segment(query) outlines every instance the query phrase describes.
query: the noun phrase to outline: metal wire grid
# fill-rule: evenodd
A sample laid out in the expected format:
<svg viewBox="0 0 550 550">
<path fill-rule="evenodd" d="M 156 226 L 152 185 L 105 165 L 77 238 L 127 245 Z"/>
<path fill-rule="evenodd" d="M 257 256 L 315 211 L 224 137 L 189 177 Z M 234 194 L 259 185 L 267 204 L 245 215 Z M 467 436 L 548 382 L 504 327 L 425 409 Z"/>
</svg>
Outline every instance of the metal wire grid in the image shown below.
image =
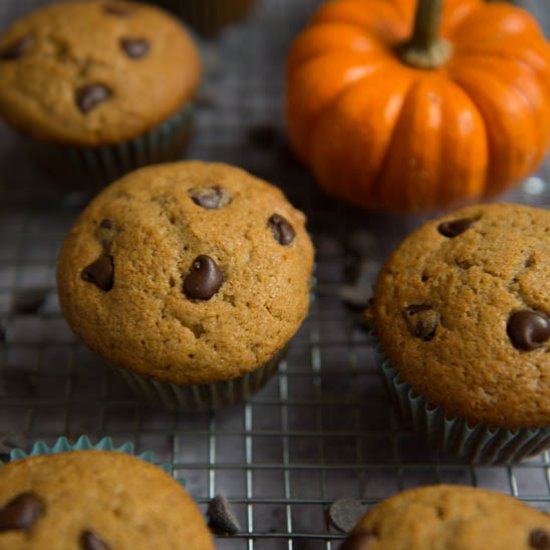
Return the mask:
<svg viewBox="0 0 550 550">
<path fill-rule="evenodd" d="M 332 549 L 343 535 L 326 525 L 326 505 L 338 498 L 356 498 L 370 505 L 400 490 L 429 483 L 458 483 L 494 489 L 517 497 L 541 509 L 550 510 L 550 457 L 545 453 L 512 467 L 478 467 L 435 453 L 402 426 L 392 412 L 376 370 L 373 353 L 357 312 L 348 309 L 337 296 L 339 287 L 356 279 L 358 264 L 364 266 L 362 278 L 372 279 L 382 258 L 419 219 L 366 214 L 323 197 L 304 170 L 289 159 L 283 147 L 258 149 L 247 138 L 248 129 L 260 123 L 282 128 L 282 65 L 289 38 L 300 28 L 316 2 L 266 0 L 259 5 L 251 21 L 226 33 L 217 42 L 203 45 L 208 72 L 203 93 L 208 100 L 201 106 L 190 157 L 231 161 L 282 186 L 292 201 L 307 213 L 317 250 L 317 282 L 310 315 L 295 339 L 288 356 L 271 382 L 248 402 L 213 414 L 190 416 L 165 411 L 137 402 L 92 353 L 79 344 L 61 318 L 56 298 L 54 274 L 56 253 L 66 232 L 82 205 L 78 197 L 61 201 L 48 195 L 48 188 L 5 128 L 0 131 L 0 158 L 4 205 L 0 225 L 0 319 L 5 330 L 0 379 L 0 434 L 12 433 L 23 447 L 38 439 L 52 442 L 61 435 L 111 436 L 116 443 L 135 442 L 138 451 L 153 450 L 159 462 L 171 464 L 174 477 L 185 480 L 187 488 L 203 508 L 216 493 L 226 494 L 242 526 L 240 535 L 216 540 L 219 549 Z M 530 179 L 511 198 L 521 203 L 550 204 L 548 165 L 539 176 Z M 0 5 L 0 16 L 4 22 L 23 10 L 20 2 L 10 0 Z"/>
</svg>

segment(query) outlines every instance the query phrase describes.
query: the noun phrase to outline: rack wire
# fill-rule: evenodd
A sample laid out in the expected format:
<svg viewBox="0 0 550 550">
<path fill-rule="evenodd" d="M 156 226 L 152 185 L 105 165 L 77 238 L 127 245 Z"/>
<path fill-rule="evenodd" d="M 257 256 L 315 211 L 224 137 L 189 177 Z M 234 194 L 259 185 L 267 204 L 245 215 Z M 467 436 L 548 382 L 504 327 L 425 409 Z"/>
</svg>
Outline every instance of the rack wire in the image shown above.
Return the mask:
<svg viewBox="0 0 550 550">
<path fill-rule="evenodd" d="M 0 353 L 0 433 L 25 446 L 38 439 L 51 443 L 59 436 L 112 437 L 116 443 L 134 442 L 138 451 L 153 450 L 159 463 L 170 463 L 174 477 L 181 479 L 203 508 L 219 492 L 228 498 L 243 528 L 237 536 L 217 539 L 219 549 L 334 549 L 344 535 L 326 524 L 326 507 L 337 498 L 353 498 L 371 505 L 400 490 L 430 483 L 455 483 L 495 489 L 550 512 L 550 458 L 547 452 L 511 467 L 475 466 L 431 450 L 402 426 L 392 410 L 376 370 L 373 352 L 359 313 L 346 306 L 337 294 L 342 285 L 372 282 L 381 262 L 388 252 L 421 218 L 367 214 L 323 196 L 305 170 L 288 153 L 283 130 L 284 58 L 290 41 L 316 7 L 318 0 L 262 0 L 248 21 L 227 31 L 215 41 L 201 43 L 207 71 L 199 105 L 196 131 L 188 157 L 232 162 L 282 187 L 292 202 L 308 214 L 309 225 L 317 250 L 317 282 L 311 311 L 274 379 L 247 402 L 215 413 L 191 416 L 162 410 L 136 401 L 94 354 L 78 343 L 60 315 L 55 288 L 55 259 L 63 237 L 85 202 L 83 196 L 55 197 L 8 129 L 0 126 L 0 322 L 4 341 Z M 537 176 L 530 178 L 507 199 L 529 204 L 550 205 L 548 162 Z M 25 10 L 46 2 L 6 0 L 0 3 L 0 20 L 4 25 Z M 527 5 L 550 31 L 550 11 L 541 0 Z M 258 131 L 269 139 L 254 142 Z"/>
</svg>

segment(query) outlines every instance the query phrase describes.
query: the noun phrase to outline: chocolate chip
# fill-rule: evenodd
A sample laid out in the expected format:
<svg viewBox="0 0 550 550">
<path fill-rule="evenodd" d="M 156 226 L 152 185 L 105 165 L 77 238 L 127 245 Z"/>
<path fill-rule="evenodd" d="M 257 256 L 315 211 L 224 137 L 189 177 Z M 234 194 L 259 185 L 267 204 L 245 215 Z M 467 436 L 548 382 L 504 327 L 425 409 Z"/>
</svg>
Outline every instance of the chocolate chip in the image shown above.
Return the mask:
<svg viewBox="0 0 550 550">
<path fill-rule="evenodd" d="M 437 327 L 439 323 L 439 314 L 429 305 L 421 304 L 408 306 L 403 309 L 402 314 L 408 326 L 411 335 L 425 341 L 431 340 L 435 335 Z"/>
<path fill-rule="evenodd" d="M 43 513 L 44 506 L 38 497 L 32 493 L 27 492 L 19 495 L 8 502 L 0 511 L 0 532 L 11 530 L 26 530 L 30 529 Z"/>
<path fill-rule="evenodd" d="M 32 35 L 27 35 L 10 43 L 9 43 L 4 47 L 0 50 L 0 60 L 4 61 L 20 59 L 27 50 L 29 46 L 32 41 Z"/>
<path fill-rule="evenodd" d="M 236 535 L 241 529 L 239 523 L 232 510 L 230 505 L 225 496 L 221 495 L 217 495 L 209 502 L 207 512 L 209 519 L 209 526 L 216 534 L 227 535 Z"/>
<path fill-rule="evenodd" d="M 440 233 L 444 236 L 449 238 L 453 238 L 459 235 L 468 229 L 474 224 L 476 220 L 471 218 L 461 218 L 459 219 L 443 222 L 439 224 L 437 228 Z"/>
<path fill-rule="evenodd" d="M 345 533 L 350 533 L 359 520 L 367 511 L 367 506 L 358 500 L 342 498 L 335 501 L 331 504 L 328 510 L 328 518 L 331 524 L 339 530 Z"/>
<path fill-rule="evenodd" d="M 365 550 L 371 546 L 378 541 L 378 537 L 370 533 L 356 533 L 350 535 L 344 542 L 340 547 L 339 550 Z"/>
<path fill-rule="evenodd" d="M 76 92 L 76 102 L 80 110 L 85 114 L 89 112 L 99 105 L 107 100 L 112 96 L 112 92 L 105 85 L 98 83 L 93 83 L 79 88 Z"/>
<path fill-rule="evenodd" d="M 110 550 L 109 546 L 91 530 L 83 531 L 80 537 L 80 545 L 83 550 Z"/>
<path fill-rule="evenodd" d="M 512 313 L 507 321 L 507 333 L 514 347 L 521 350 L 528 351 L 535 349 L 545 342 L 550 338 L 550 322 L 545 314 L 539 312 L 527 310 L 523 310 Z"/>
<path fill-rule="evenodd" d="M 224 278 L 221 270 L 214 260 L 210 257 L 206 255 L 200 255 L 194 260 L 190 271 L 184 281 L 183 289 L 187 297 L 191 299 L 208 300 L 215 295 L 223 283 Z"/>
<path fill-rule="evenodd" d="M 268 221 L 268 225 L 277 241 L 280 244 L 284 246 L 290 245 L 293 241 L 295 237 L 295 232 L 291 224 L 284 218 L 277 214 L 275 214 L 270 217 Z"/>
<path fill-rule="evenodd" d="M 202 187 L 190 189 L 189 193 L 194 203 L 206 209 L 219 209 L 224 207 L 231 202 L 232 197 L 228 192 L 219 186 L 214 186 L 210 187 Z"/>
<path fill-rule="evenodd" d="M 150 49 L 150 44 L 148 40 L 139 38 L 122 38 L 120 41 L 120 46 L 128 56 L 128 57 L 136 59 L 144 57 L 148 53 Z"/>
<path fill-rule="evenodd" d="M 123 17 L 131 15 L 133 11 L 130 7 L 125 5 L 113 3 L 105 4 L 103 8 L 105 13 L 112 15 L 119 16 Z"/>
<path fill-rule="evenodd" d="M 100 222 L 99 226 L 104 229 L 111 229 L 113 226 L 113 222 L 111 219 L 105 218 Z"/>
<path fill-rule="evenodd" d="M 536 529 L 530 532 L 529 539 L 529 546 L 537 550 L 550 550 L 550 536 L 545 530 L 541 529 Z"/>
<path fill-rule="evenodd" d="M 82 270 L 82 279 L 95 285 L 102 290 L 107 291 L 111 290 L 113 286 L 114 272 L 114 264 L 113 257 L 106 254 L 104 254 L 95 261 Z"/>
</svg>

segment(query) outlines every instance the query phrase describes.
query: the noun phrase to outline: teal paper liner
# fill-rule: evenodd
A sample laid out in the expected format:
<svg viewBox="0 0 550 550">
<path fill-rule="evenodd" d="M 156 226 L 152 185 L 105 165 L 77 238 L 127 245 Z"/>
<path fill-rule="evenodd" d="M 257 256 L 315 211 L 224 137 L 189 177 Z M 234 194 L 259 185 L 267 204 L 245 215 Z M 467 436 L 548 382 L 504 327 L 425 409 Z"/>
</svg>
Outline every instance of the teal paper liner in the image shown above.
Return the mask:
<svg viewBox="0 0 550 550">
<path fill-rule="evenodd" d="M 191 413 L 213 410 L 226 406 L 237 404 L 262 388 L 272 376 L 286 353 L 286 347 L 269 361 L 257 369 L 240 377 L 224 381 L 202 385 L 180 385 L 156 380 L 120 368 L 112 367 L 113 371 L 123 379 L 130 387 L 136 396 L 149 402 L 169 409 Z"/>
<path fill-rule="evenodd" d="M 101 147 L 74 147 L 40 142 L 28 138 L 27 142 L 30 150 L 35 159 L 49 174 L 53 182 L 63 190 L 81 190 L 95 193 L 113 181 L 138 168 L 152 164 L 181 159 L 190 135 L 194 110 L 192 104 L 188 103 L 176 114 L 156 127 L 132 140 Z"/>
<path fill-rule="evenodd" d="M 379 367 L 392 400 L 402 417 L 433 446 L 443 451 L 450 452 L 466 458 L 473 463 L 498 465 L 518 462 L 527 457 L 539 454 L 550 447 L 550 428 L 521 428 L 514 431 L 501 428 L 492 428 L 482 423 L 471 426 L 461 417 L 449 418 L 444 408 L 430 404 L 426 397 L 416 394 L 410 384 L 401 380 L 398 370 L 393 367 L 377 341 L 375 347 Z"/>
<path fill-rule="evenodd" d="M 42 441 L 38 441 L 34 443 L 30 452 L 28 453 L 20 449 L 12 449 L 10 453 L 10 462 L 24 459 L 30 456 L 34 456 L 55 454 L 64 452 L 96 450 L 122 452 L 159 467 L 171 475 L 171 466 L 164 464 L 156 464 L 154 461 L 154 454 L 148 451 L 136 455 L 134 444 L 128 442 L 118 447 L 114 445 L 113 441 L 109 436 L 101 439 L 94 445 L 87 435 L 83 435 L 78 438 L 72 445 L 66 437 L 60 437 L 52 447 Z M 183 480 L 177 480 L 183 483 Z"/>
<path fill-rule="evenodd" d="M 246 17 L 252 6 L 255 0 L 156 0 L 155 3 L 171 11 L 204 36 L 212 36 L 221 31 L 224 27 Z"/>
</svg>

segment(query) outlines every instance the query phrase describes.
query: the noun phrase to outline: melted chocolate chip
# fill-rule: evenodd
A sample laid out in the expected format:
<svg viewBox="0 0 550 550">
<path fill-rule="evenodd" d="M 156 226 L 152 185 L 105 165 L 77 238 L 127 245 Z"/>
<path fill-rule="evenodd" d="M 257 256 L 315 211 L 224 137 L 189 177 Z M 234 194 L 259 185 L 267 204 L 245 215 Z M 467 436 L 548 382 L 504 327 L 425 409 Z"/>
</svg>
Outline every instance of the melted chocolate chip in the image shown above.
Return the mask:
<svg viewBox="0 0 550 550">
<path fill-rule="evenodd" d="M 339 550 L 365 550 L 378 540 L 377 536 L 370 533 L 356 533 L 349 536 L 340 547 Z"/>
<path fill-rule="evenodd" d="M 91 530 L 83 531 L 80 537 L 80 547 L 84 550 L 110 550 L 109 546 Z"/>
<path fill-rule="evenodd" d="M 112 290 L 114 279 L 114 264 L 113 257 L 106 254 L 104 254 L 95 261 L 82 270 L 82 279 L 95 285 L 102 290 L 107 291 Z"/>
<path fill-rule="evenodd" d="M 150 50 L 150 45 L 149 41 L 145 39 L 135 38 L 122 38 L 120 41 L 120 45 L 128 57 L 136 59 L 144 57 Z"/>
<path fill-rule="evenodd" d="M 133 11 L 130 7 L 122 4 L 109 3 L 104 5 L 104 12 L 108 14 L 117 16 L 124 17 L 131 15 Z"/>
<path fill-rule="evenodd" d="M 44 506 L 38 497 L 32 493 L 27 492 L 19 495 L 8 502 L 0 511 L 0 532 L 11 530 L 26 530 L 30 529 L 43 513 Z"/>
<path fill-rule="evenodd" d="M 111 219 L 105 218 L 100 222 L 99 226 L 104 229 L 112 229 L 113 227 L 113 222 Z"/>
<path fill-rule="evenodd" d="M 291 224 L 284 218 L 277 214 L 275 214 L 270 217 L 268 221 L 268 225 L 272 232 L 275 238 L 278 243 L 284 246 L 290 245 L 293 241 L 295 237 L 295 232 Z"/>
<path fill-rule="evenodd" d="M 419 305 L 412 305 L 404 308 L 402 314 L 408 326 L 411 335 L 424 341 L 429 341 L 435 336 L 436 330 L 439 323 L 439 314 L 429 305 L 421 304 Z"/>
<path fill-rule="evenodd" d="M 529 351 L 538 347 L 550 338 L 550 322 L 544 314 L 539 312 L 527 310 L 522 310 L 511 314 L 507 323 L 507 333 L 514 347 L 524 351 Z"/>
<path fill-rule="evenodd" d="M 89 112 L 102 103 L 108 100 L 112 95 L 112 91 L 102 84 L 94 83 L 82 87 L 77 90 L 75 96 L 76 102 L 80 110 L 85 114 Z"/>
<path fill-rule="evenodd" d="M 440 223 L 437 228 L 440 233 L 444 236 L 449 238 L 453 238 L 459 235 L 464 232 L 468 229 L 474 224 L 476 220 L 471 218 L 462 218 L 454 220 Z"/>
<path fill-rule="evenodd" d="M 530 532 L 529 539 L 529 546 L 537 550 L 550 550 L 550 535 L 545 530 L 541 529 L 536 529 Z"/>
<path fill-rule="evenodd" d="M 190 189 L 189 193 L 194 203 L 206 209 L 219 209 L 224 207 L 231 202 L 231 198 L 232 198 L 228 192 L 219 186 L 213 186 L 211 187 L 203 187 Z"/>
<path fill-rule="evenodd" d="M 0 60 L 3 61 L 14 60 L 18 59 L 24 55 L 32 41 L 31 35 L 27 35 L 19 39 L 8 44 L 0 50 Z"/>
<path fill-rule="evenodd" d="M 184 281 L 183 289 L 186 296 L 191 299 L 208 300 L 216 294 L 223 283 L 224 279 L 222 271 L 213 259 L 206 255 L 200 255 L 194 260 L 190 271 Z"/>
</svg>

